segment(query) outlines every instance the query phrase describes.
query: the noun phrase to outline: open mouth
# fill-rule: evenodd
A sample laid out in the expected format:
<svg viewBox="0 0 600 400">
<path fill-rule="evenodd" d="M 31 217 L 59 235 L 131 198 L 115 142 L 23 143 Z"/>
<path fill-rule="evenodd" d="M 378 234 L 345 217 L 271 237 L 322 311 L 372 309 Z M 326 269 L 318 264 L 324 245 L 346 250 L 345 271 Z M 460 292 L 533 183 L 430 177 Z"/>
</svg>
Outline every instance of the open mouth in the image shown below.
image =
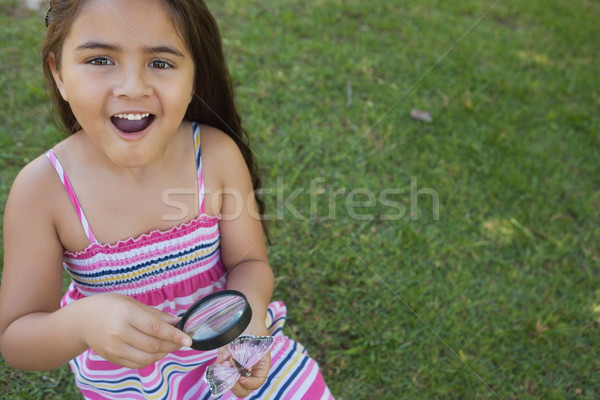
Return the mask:
<svg viewBox="0 0 600 400">
<path fill-rule="evenodd" d="M 117 114 L 111 117 L 111 121 L 115 126 L 116 128 L 125 133 L 133 133 L 142 131 L 148 127 L 153 121 L 155 117 L 151 114 L 147 113 L 135 114 L 131 113 L 129 114 Z"/>
</svg>

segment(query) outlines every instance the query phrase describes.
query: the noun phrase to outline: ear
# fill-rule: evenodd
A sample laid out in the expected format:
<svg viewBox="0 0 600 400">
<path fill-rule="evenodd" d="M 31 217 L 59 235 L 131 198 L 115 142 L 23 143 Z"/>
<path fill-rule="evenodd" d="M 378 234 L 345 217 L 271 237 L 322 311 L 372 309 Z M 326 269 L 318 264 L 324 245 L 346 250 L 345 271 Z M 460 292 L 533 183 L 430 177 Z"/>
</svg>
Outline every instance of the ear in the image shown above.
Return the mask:
<svg viewBox="0 0 600 400">
<path fill-rule="evenodd" d="M 68 103 L 68 97 L 63 82 L 61 73 L 59 69 L 57 69 L 56 62 L 55 54 L 51 54 L 48 60 L 49 66 L 53 76 L 56 85 L 63 99 Z"/>
</svg>

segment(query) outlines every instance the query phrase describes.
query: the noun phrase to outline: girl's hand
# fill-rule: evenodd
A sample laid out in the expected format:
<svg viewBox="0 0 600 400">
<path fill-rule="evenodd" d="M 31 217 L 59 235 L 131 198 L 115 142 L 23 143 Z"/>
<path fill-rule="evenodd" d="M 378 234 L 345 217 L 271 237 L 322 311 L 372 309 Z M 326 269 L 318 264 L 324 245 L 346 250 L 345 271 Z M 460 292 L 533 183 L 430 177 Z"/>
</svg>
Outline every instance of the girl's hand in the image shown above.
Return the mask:
<svg viewBox="0 0 600 400">
<path fill-rule="evenodd" d="M 174 326 L 180 319 L 141 303 L 127 296 L 115 294 L 101 294 L 78 300 L 87 302 L 86 311 L 80 324 L 82 337 L 88 347 L 108 361 L 128 368 L 137 369 L 142 368 L 163 358 L 169 353 L 178 349 L 183 346 L 190 346 L 192 342 L 191 338 Z"/>
<path fill-rule="evenodd" d="M 251 373 L 250 377 L 242 376 L 231 390 L 233 394 L 239 398 L 243 398 L 249 395 L 255 390 L 259 389 L 265 382 L 269 372 L 271 363 L 271 356 L 269 351 L 261 360 L 250 369 Z M 227 346 L 219 348 L 216 364 L 221 364 L 230 359 L 231 355 Z"/>
<path fill-rule="evenodd" d="M 246 377 L 242 376 L 231 390 L 233 394 L 239 398 L 247 397 L 253 391 L 259 389 L 265 382 L 269 372 L 271 364 L 271 356 L 269 351 L 267 354 L 250 369 L 251 377 Z M 246 330 L 243 334 L 250 334 L 254 336 L 265 336 L 269 335 L 263 319 L 258 318 L 254 318 Z M 221 364 L 231 359 L 232 356 L 229 350 L 229 345 L 219 348 L 217 358 L 215 364 Z"/>
</svg>

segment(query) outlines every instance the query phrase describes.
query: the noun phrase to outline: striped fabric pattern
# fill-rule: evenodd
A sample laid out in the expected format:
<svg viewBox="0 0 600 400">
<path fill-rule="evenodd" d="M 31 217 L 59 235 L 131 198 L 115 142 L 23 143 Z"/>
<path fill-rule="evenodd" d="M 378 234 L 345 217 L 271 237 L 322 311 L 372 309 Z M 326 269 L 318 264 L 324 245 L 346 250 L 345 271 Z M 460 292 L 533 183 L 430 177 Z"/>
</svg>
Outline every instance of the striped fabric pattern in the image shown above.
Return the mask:
<svg viewBox="0 0 600 400">
<path fill-rule="evenodd" d="M 219 249 L 219 218 L 204 214 L 204 199 L 202 194 L 199 200 L 199 216 L 191 221 L 164 231 L 153 231 L 147 234 L 110 244 L 96 242 L 91 234 L 89 246 L 79 253 L 64 252 L 64 267 L 71 276 L 72 281 L 61 302 L 62 307 L 84 297 L 104 293 L 121 293 L 172 315 L 181 315 L 198 299 L 226 288 L 226 271 L 221 261 Z M 217 351 L 197 351 L 190 348 L 183 348 L 142 369 L 133 370 L 110 363 L 89 349 L 70 362 L 77 385 L 86 399 L 168 400 L 191 399 L 211 399 L 209 385 L 202 379 L 205 369 L 215 361 Z M 333 399 L 314 360 L 310 358 L 303 347 L 285 336 L 282 331 L 286 315 L 285 305 L 279 301 L 269 305 L 266 323 L 270 333 L 276 337 L 277 341 L 271 352 L 272 366 L 265 385 L 250 395 L 247 399 Z M 49 158 L 56 169 L 83 224 L 86 219 L 64 171 L 53 153 L 49 152 Z M 194 123 L 194 142 L 196 147 L 199 191 L 203 193 L 201 156 L 198 125 Z M 237 399 L 230 391 L 220 398 L 230 400 Z"/>
<path fill-rule="evenodd" d="M 137 295 L 190 279 L 214 267 L 220 262 L 219 247 L 218 217 L 203 216 L 195 219 L 186 224 L 175 227 L 166 232 L 156 231 L 138 238 L 120 242 L 116 245 L 93 243 L 84 252 L 76 253 L 65 252 L 64 265 L 81 293 L 87 296 L 100 293 L 116 293 L 128 295 Z"/>
</svg>

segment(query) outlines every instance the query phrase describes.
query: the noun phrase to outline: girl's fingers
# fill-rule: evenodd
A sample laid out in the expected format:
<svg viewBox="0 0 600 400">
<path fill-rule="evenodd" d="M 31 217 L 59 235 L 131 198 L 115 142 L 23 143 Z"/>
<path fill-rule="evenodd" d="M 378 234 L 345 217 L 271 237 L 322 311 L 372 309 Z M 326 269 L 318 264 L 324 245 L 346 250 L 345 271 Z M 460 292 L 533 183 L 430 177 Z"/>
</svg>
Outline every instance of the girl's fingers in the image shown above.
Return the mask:
<svg viewBox="0 0 600 400">
<path fill-rule="evenodd" d="M 108 361 L 130 368 L 140 368 L 164 358 L 167 354 L 178 349 L 180 346 L 168 341 L 159 340 L 158 338 L 150 336 L 134 328 L 127 330 L 127 336 L 122 336 L 120 340 L 114 341 L 104 348 L 98 348 L 97 353 Z"/>
<path fill-rule="evenodd" d="M 166 314 L 159 311 L 162 315 L 158 319 L 156 313 L 152 312 L 147 314 L 141 313 L 131 319 L 131 326 L 135 328 L 139 331 L 161 342 L 171 342 L 170 346 L 160 343 L 159 344 L 159 349 L 171 349 L 168 351 L 172 351 L 182 346 L 191 346 L 192 340 L 189 336 L 182 331 L 171 325 L 170 321 L 174 318 L 164 317 L 169 314 Z"/>
<path fill-rule="evenodd" d="M 230 353 L 228 345 L 227 345 L 218 349 L 217 358 L 215 362 L 215 364 L 221 364 L 231 358 L 231 353 Z"/>
<path fill-rule="evenodd" d="M 238 382 L 231 390 L 234 395 L 239 398 L 243 398 L 247 396 L 252 393 L 252 390 L 248 390 L 241 387 L 240 383 Z"/>
<path fill-rule="evenodd" d="M 258 375 L 258 372 L 255 376 L 255 372 L 253 368 L 251 377 L 243 377 L 237 382 L 232 391 L 237 397 L 246 397 L 255 390 L 259 389 L 265 382 L 268 371 L 261 371 L 261 374 L 264 373 L 264 375 Z"/>
<path fill-rule="evenodd" d="M 173 326 L 177 325 L 181 319 L 181 317 L 174 316 L 172 315 L 159 310 L 152 307 L 148 307 L 148 311 L 149 313 Z"/>
<path fill-rule="evenodd" d="M 265 382 L 270 369 L 270 362 L 271 364 L 270 354 L 268 354 L 251 368 L 251 377 L 241 377 L 232 390 L 235 395 L 239 397 L 243 397 L 248 396 L 251 392 L 260 388 Z"/>
<path fill-rule="evenodd" d="M 82 336 L 86 344 L 98 354 L 108 361 L 131 368 L 141 368 L 162 359 L 167 354 L 185 346 L 190 346 L 192 341 L 188 335 L 173 326 L 179 319 L 122 295 L 108 294 L 88 297 L 80 303 L 89 308 L 88 312 L 82 313 L 86 319 L 82 323 Z"/>
<path fill-rule="evenodd" d="M 140 350 L 149 353 L 154 353 L 165 354 L 179 349 L 182 345 L 181 343 L 174 342 L 170 340 L 166 340 L 163 338 L 151 335 L 146 332 L 141 331 L 136 328 L 131 330 L 131 332 L 127 339 L 127 344 Z"/>
<path fill-rule="evenodd" d="M 241 377 L 239 381 L 240 384 L 243 388 L 251 390 L 255 390 L 261 387 L 264 383 L 268 374 L 269 370 L 268 365 L 265 369 L 265 367 L 261 361 L 252 368 L 251 377 Z"/>
<path fill-rule="evenodd" d="M 165 357 L 169 353 L 151 352 L 145 351 L 130 345 L 125 345 L 122 352 L 119 357 L 112 361 L 118 364 L 127 368 L 135 369 L 139 369 L 144 367 L 157 361 Z"/>
</svg>

